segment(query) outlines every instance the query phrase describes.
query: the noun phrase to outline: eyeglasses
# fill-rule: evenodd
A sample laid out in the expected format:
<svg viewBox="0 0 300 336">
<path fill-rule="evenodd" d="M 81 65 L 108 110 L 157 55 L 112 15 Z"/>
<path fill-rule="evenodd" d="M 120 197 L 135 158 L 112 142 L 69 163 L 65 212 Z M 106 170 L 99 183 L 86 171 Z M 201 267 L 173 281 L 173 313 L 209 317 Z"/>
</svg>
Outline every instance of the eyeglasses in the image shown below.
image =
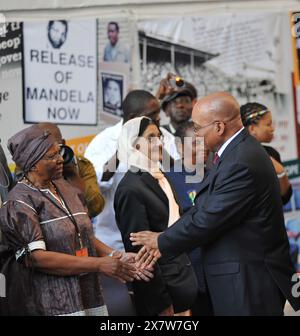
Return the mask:
<svg viewBox="0 0 300 336">
<path fill-rule="evenodd" d="M 63 149 L 61 147 L 57 153 L 55 153 L 48 155 L 44 155 L 42 158 L 42 160 L 52 161 L 56 161 L 60 158 L 62 158 L 62 153 Z"/>
<path fill-rule="evenodd" d="M 193 125 L 195 125 L 194 128 L 194 133 L 197 134 L 202 130 L 218 122 L 221 122 L 217 120 L 216 120 L 214 121 L 213 121 L 210 123 L 206 125 L 202 126 L 195 124 Z M 223 122 L 224 124 L 226 123 L 224 122 Z"/>
</svg>

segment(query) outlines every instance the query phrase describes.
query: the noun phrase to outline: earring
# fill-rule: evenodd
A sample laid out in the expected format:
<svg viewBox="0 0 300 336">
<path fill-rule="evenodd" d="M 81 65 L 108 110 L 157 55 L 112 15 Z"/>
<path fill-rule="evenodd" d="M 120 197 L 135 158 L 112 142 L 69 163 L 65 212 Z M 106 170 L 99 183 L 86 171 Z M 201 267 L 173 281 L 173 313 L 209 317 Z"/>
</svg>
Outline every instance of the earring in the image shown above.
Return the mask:
<svg viewBox="0 0 300 336">
<path fill-rule="evenodd" d="M 139 150 L 140 149 L 140 145 L 138 144 L 136 144 L 136 149 Z"/>
</svg>

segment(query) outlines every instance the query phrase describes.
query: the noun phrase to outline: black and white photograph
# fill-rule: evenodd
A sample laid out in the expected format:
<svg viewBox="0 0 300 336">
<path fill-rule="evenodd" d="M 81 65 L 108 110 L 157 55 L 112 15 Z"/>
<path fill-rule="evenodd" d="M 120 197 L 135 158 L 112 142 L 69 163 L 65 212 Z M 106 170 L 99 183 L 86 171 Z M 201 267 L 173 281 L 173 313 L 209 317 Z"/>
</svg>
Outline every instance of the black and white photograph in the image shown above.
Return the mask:
<svg viewBox="0 0 300 336">
<path fill-rule="evenodd" d="M 121 106 L 123 98 L 123 85 L 124 79 L 122 75 L 103 73 L 102 72 L 101 77 L 102 84 L 103 110 L 104 111 L 120 117 L 122 116 L 122 111 Z"/>
</svg>

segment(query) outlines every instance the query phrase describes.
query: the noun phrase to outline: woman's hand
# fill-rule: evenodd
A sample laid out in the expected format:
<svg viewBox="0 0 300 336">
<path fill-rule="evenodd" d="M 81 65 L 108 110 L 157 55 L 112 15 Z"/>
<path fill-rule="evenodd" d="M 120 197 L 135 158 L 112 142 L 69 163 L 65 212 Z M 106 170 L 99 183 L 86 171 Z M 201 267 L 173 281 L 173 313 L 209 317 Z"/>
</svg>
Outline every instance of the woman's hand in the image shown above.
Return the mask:
<svg viewBox="0 0 300 336">
<path fill-rule="evenodd" d="M 116 278 L 117 279 L 124 283 L 127 281 L 133 281 L 135 277 L 137 271 L 135 266 L 133 263 L 123 262 L 120 257 L 121 256 L 117 256 L 109 257 L 111 256 L 106 256 L 104 257 L 100 257 L 99 260 L 99 272 L 101 272 L 110 277 Z"/>
</svg>

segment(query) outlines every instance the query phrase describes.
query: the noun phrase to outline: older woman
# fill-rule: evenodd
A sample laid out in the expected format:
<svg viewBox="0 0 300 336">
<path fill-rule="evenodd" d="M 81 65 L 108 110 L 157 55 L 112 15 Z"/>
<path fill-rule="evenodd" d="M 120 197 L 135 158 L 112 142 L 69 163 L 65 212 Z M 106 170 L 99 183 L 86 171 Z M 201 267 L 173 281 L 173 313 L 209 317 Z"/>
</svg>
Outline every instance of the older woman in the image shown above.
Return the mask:
<svg viewBox="0 0 300 336">
<path fill-rule="evenodd" d="M 130 233 L 146 230 L 161 232 L 174 223 L 179 217 L 179 209 L 170 184 L 160 169 L 160 162 L 162 158 L 162 151 L 161 132 L 155 123 L 147 117 L 133 119 L 124 124 L 119 143 L 118 156 L 120 161 L 124 163 L 130 168 L 121 181 L 116 191 L 114 203 L 117 223 L 120 229 L 126 251 L 137 252 L 139 248 L 131 244 Z M 172 315 L 188 311 L 196 297 L 197 283 L 188 255 L 183 254 L 178 257 L 170 259 L 162 257 L 155 266 L 154 277 L 149 283 L 134 282 L 133 287 L 137 313 L 141 315 Z"/>
<path fill-rule="evenodd" d="M 9 140 L 8 147 L 14 161 L 22 169 L 23 177 L 9 194 L 8 199 L 1 209 L 0 223 L 5 244 L 13 251 L 18 262 L 18 275 L 13 279 L 7 278 L 8 289 L 7 306 L 4 314 L 76 315 L 107 315 L 107 310 L 102 295 L 99 273 L 103 273 L 123 281 L 132 281 L 136 274 L 135 266 L 126 261 L 133 256 L 116 253 L 109 247 L 95 238 L 87 211 L 79 197 L 78 191 L 62 179 L 53 181 L 52 177 L 63 174 L 63 160 L 60 154 L 60 148 L 50 133 L 34 125 L 19 132 Z M 31 280 L 21 291 L 17 284 L 28 280 L 28 267 L 32 268 Z M 28 289 L 31 295 L 25 295 Z M 11 267 L 17 267 L 12 263 Z M 14 273 L 8 273 L 12 277 Z"/>
</svg>

